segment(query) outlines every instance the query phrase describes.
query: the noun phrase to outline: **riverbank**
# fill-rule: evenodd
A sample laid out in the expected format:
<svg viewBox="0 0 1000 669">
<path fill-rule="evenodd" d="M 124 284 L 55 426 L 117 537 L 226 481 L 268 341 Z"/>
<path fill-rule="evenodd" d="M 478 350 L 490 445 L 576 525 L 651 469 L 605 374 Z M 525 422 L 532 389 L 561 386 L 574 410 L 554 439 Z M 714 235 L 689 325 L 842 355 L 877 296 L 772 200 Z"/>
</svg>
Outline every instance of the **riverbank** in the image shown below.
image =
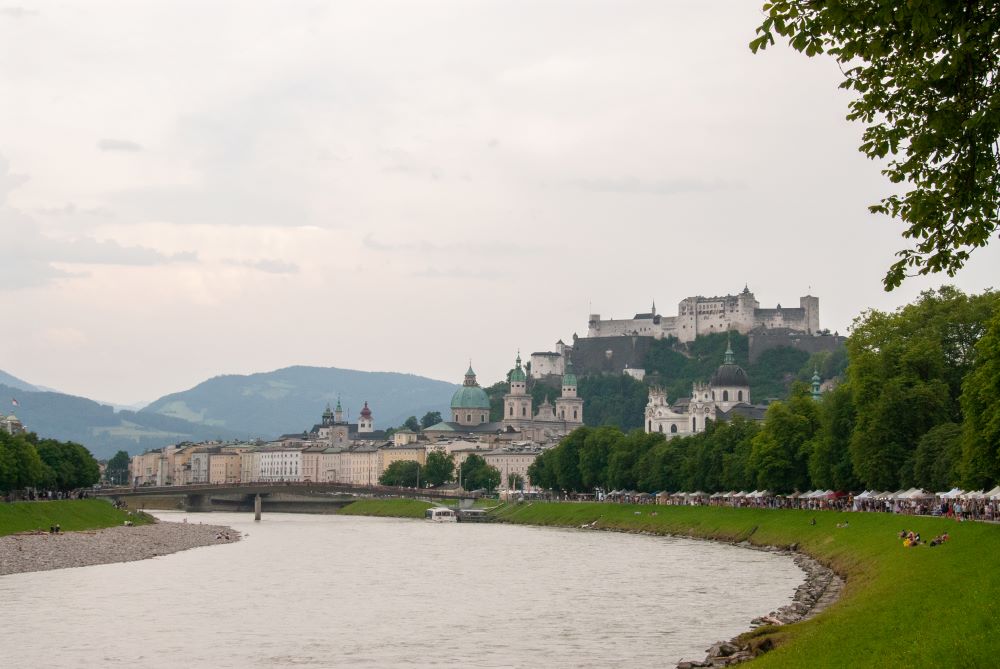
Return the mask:
<svg viewBox="0 0 1000 669">
<path fill-rule="evenodd" d="M 97 529 L 122 525 L 128 520 L 137 525 L 143 525 L 154 521 L 144 514 L 132 514 L 125 510 L 115 508 L 109 501 L 94 499 L 83 499 L 81 500 L 67 500 L 0 503 L 0 537 L 11 534 L 30 531 L 46 531 L 58 524 L 63 532 Z"/>
<path fill-rule="evenodd" d="M 76 500 L 51 502 L 31 502 L 0 505 L 0 576 L 11 574 L 141 560 L 199 547 L 237 541 L 241 538 L 239 533 L 223 526 L 188 523 L 158 522 L 150 516 L 122 511 L 101 500 Z M 49 528 L 59 524 L 60 533 L 50 533 Z M 127 521 L 134 525 L 123 525 Z"/>
<path fill-rule="evenodd" d="M 1000 642 L 1000 525 L 960 522 L 939 518 L 899 516 L 893 514 L 612 504 L 536 502 L 502 506 L 493 514 L 496 521 L 520 524 L 612 530 L 708 539 L 759 547 L 793 548 L 835 571 L 845 582 L 839 599 L 813 618 L 786 625 L 764 625 L 747 634 L 744 639 L 774 649 L 752 660 L 747 666 L 797 669 L 802 667 L 995 666 Z M 906 549 L 897 535 L 904 529 L 921 533 L 924 545 Z M 926 542 L 943 532 L 951 535 L 947 543 L 931 549 Z M 393 500 L 382 500 L 382 515 L 386 515 Z"/>
</svg>

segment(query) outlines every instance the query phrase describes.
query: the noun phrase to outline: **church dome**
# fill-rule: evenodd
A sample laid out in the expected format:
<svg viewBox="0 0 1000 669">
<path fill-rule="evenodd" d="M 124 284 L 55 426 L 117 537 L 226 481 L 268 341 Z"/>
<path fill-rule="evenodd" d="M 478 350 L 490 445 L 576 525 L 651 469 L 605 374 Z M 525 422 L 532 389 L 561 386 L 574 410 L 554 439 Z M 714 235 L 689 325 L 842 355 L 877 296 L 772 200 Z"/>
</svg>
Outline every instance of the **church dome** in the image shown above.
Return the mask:
<svg viewBox="0 0 1000 669">
<path fill-rule="evenodd" d="M 717 370 L 710 380 L 711 387 L 749 387 L 749 382 L 747 374 L 739 365 L 733 364 L 723 364 Z"/>
<path fill-rule="evenodd" d="M 511 382 L 519 382 L 523 383 L 526 382 L 526 375 L 522 366 L 520 355 L 518 353 L 515 366 L 510 372 L 509 378 Z"/>
<path fill-rule="evenodd" d="M 480 386 L 463 386 L 456 391 L 452 397 L 451 404 L 451 409 L 490 409 L 490 401 L 486 392 Z"/>
<path fill-rule="evenodd" d="M 371 410 L 369 409 L 367 401 L 365 401 L 364 406 L 360 413 L 363 418 L 371 418 L 372 414 Z"/>
</svg>

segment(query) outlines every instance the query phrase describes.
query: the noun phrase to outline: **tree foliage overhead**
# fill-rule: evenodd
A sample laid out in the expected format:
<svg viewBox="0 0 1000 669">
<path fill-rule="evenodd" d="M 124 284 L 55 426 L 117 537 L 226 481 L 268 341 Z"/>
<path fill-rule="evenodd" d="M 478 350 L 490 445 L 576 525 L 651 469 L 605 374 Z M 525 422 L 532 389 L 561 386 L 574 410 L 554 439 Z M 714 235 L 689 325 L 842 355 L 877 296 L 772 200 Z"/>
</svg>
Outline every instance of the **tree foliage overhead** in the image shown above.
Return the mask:
<svg viewBox="0 0 1000 669">
<path fill-rule="evenodd" d="M 900 218 L 906 226 L 903 236 L 915 244 L 898 252 L 883 281 L 887 291 L 899 286 L 909 273 L 926 274 L 944 271 L 953 276 L 964 264 L 973 250 L 986 245 L 998 230 L 1000 106 L 1000 4 L 993 0 L 854 0 L 777 0 L 763 4 L 766 16 L 749 48 L 756 52 L 774 44 L 776 34 L 787 39 L 791 47 L 810 56 L 828 52 L 839 62 L 845 78 L 840 87 L 857 92 L 846 118 L 867 124 L 860 149 L 868 158 L 888 160 L 883 173 L 893 184 L 906 184 L 907 192 L 891 194 L 868 208 L 873 212 Z"/>
</svg>

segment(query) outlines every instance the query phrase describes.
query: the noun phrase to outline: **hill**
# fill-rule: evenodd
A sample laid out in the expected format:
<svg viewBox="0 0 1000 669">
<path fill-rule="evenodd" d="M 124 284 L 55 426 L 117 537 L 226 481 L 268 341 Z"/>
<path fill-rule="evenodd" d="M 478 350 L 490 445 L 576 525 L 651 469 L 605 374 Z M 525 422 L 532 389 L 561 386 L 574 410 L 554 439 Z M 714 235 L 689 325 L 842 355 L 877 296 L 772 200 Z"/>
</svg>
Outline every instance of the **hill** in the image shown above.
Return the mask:
<svg viewBox="0 0 1000 669">
<path fill-rule="evenodd" d="M 37 391 L 42 389 L 1 370 L 0 371 L 0 385 L 6 386 L 21 391 Z M 4 402 L 9 402 L 9 398 L 4 398 Z"/>
<path fill-rule="evenodd" d="M 369 403 L 378 429 L 398 426 L 411 414 L 419 417 L 429 410 L 446 413 L 457 385 L 414 375 L 388 372 L 367 372 L 334 368 L 295 366 L 269 372 L 246 375 L 226 375 L 213 378 L 185 391 L 168 395 L 152 402 L 136 415 L 168 417 L 215 429 L 237 430 L 266 438 L 308 429 L 318 422 L 327 404 L 335 405 L 340 398 L 347 420 L 355 421 L 364 401 Z"/>
<path fill-rule="evenodd" d="M 10 407 L 27 428 L 43 437 L 79 443 L 87 447 L 97 459 L 110 458 L 118 449 L 134 453 L 182 441 L 247 438 L 254 435 L 247 432 L 197 424 L 173 417 L 129 411 L 115 411 L 113 407 L 80 397 L 47 391 L 31 391 L 0 384 L 0 397 L 17 397 L 19 407 Z"/>
</svg>

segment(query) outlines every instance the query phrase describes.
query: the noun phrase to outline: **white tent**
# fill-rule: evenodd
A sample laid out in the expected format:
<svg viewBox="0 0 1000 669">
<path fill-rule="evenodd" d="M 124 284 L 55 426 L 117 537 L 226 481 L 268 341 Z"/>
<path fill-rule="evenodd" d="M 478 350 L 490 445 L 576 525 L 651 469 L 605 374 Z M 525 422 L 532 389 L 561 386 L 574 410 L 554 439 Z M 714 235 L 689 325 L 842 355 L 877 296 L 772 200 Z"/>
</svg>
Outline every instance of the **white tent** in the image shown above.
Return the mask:
<svg viewBox="0 0 1000 669">
<path fill-rule="evenodd" d="M 984 494 L 985 498 L 994 499 L 1000 498 L 1000 485 L 999 485 Z"/>
<path fill-rule="evenodd" d="M 956 487 L 945 493 L 941 493 L 937 496 L 944 499 L 951 499 L 959 497 L 964 494 L 964 491 Z"/>
</svg>

